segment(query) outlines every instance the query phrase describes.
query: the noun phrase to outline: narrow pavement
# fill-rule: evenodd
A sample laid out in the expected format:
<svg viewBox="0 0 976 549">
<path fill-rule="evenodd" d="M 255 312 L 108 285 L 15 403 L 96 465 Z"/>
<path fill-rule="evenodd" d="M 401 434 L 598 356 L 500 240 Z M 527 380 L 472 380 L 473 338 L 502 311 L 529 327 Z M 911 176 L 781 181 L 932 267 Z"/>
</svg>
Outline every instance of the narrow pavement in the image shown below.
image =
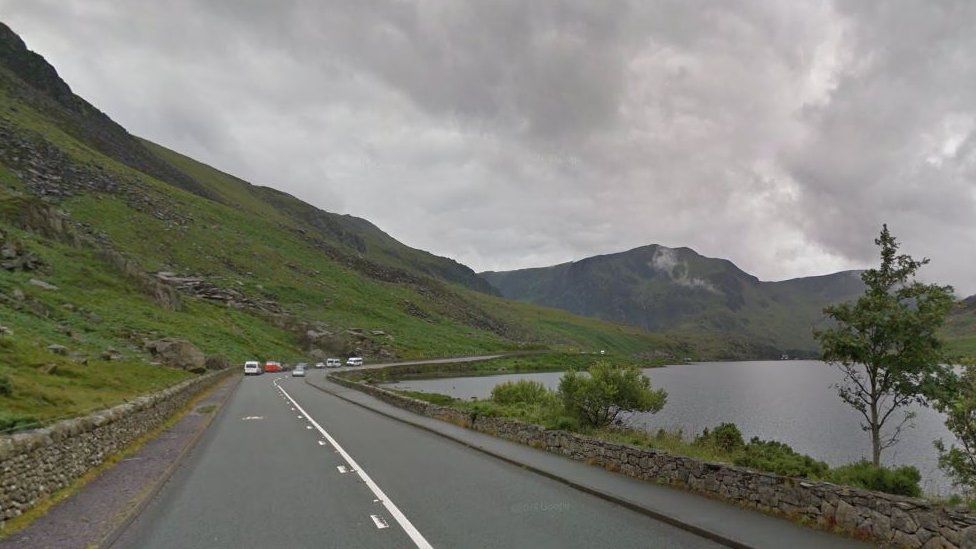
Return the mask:
<svg viewBox="0 0 976 549">
<path fill-rule="evenodd" d="M 143 512 L 119 538 L 114 547 L 248 548 L 262 547 L 716 547 L 710 541 L 426 431 L 363 408 L 312 387 L 299 378 L 268 374 L 244 379 L 200 443 Z"/>
</svg>

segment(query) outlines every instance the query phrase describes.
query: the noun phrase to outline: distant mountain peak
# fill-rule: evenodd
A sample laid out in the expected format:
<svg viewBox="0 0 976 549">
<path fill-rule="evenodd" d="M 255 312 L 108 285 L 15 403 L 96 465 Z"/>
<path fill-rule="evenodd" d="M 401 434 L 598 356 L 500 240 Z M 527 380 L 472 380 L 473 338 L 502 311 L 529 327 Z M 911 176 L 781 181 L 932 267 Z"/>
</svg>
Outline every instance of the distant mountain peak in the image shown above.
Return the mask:
<svg viewBox="0 0 976 549">
<path fill-rule="evenodd" d="M 706 257 L 690 248 L 650 244 L 621 252 L 595 256 L 555 266 L 504 272 L 486 272 L 481 275 L 506 297 L 565 309 L 571 312 L 634 325 L 656 331 L 714 332 L 741 337 L 783 350 L 810 354 L 815 347 L 811 331 L 821 321 L 823 306 L 852 298 L 864 291 L 860 279 L 851 271 L 779 282 L 763 282 L 726 259 Z"/>
</svg>

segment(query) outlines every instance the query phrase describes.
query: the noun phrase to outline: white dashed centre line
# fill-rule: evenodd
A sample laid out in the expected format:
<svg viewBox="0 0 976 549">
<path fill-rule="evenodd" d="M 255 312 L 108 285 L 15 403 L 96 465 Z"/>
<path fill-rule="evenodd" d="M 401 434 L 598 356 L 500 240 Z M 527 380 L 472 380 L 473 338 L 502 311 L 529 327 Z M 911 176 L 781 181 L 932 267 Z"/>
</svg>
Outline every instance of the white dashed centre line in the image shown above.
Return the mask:
<svg viewBox="0 0 976 549">
<path fill-rule="evenodd" d="M 370 515 L 373 521 L 378 529 L 384 529 L 389 527 L 388 523 L 381 517 L 377 515 Z"/>
<path fill-rule="evenodd" d="M 296 409 L 306 416 L 309 421 L 336 450 L 348 464 L 352 471 L 356 472 L 361 479 L 374 495 L 378 499 L 417 547 L 421 549 L 433 549 L 431 545 L 409 520 L 347 452 L 339 445 L 337 441 L 314 420 L 287 391 L 277 384 L 283 378 L 279 378 L 274 381 L 275 387 L 294 405 Z M 389 525 L 382 518 L 375 515 L 371 515 L 378 528 L 385 528 Z M 381 522 L 385 526 L 380 526 Z"/>
</svg>

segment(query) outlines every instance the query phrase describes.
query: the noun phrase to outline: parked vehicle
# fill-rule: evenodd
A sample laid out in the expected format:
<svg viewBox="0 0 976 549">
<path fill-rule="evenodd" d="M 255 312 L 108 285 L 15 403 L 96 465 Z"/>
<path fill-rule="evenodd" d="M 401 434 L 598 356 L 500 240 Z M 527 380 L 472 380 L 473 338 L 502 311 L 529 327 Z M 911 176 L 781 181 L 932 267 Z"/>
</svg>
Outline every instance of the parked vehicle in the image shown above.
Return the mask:
<svg viewBox="0 0 976 549">
<path fill-rule="evenodd" d="M 354 367 L 359 366 L 363 366 L 364 362 L 362 357 L 351 357 L 347 359 L 346 364 L 348 366 Z"/>
<path fill-rule="evenodd" d="M 291 373 L 292 377 L 305 377 L 306 369 L 305 364 L 298 364 L 295 368 Z"/>
<path fill-rule="evenodd" d="M 300 369 L 304 370 L 308 368 L 308 364 L 306 363 L 299 363 L 295 365 L 294 369 Z"/>
<path fill-rule="evenodd" d="M 322 362 L 317 362 L 314 367 L 317 369 L 321 369 L 326 367 L 326 364 Z"/>
<path fill-rule="evenodd" d="M 329 368 L 337 368 L 342 366 L 342 362 L 341 359 L 337 358 L 328 358 L 326 362 L 326 366 Z"/>
<path fill-rule="evenodd" d="M 283 368 L 280 362 L 274 361 L 267 361 L 264 366 L 264 372 L 269 373 L 275 373 L 282 372 Z"/>
<path fill-rule="evenodd" d="M 256 361 L 248 361 L 244 363 L 244 375 L 259 375 L 262 373 L 262 369 L 260 363 Z"/>
</svg>

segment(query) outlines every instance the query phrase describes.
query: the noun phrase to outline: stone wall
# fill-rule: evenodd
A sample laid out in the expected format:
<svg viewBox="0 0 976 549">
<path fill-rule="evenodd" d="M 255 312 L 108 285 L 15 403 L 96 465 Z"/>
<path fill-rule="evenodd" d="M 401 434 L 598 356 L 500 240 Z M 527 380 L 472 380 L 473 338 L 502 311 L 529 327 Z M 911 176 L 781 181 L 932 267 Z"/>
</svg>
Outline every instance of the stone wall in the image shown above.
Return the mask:
<svg viewBox="0 0 976 549">
<path fill-rule="evenodd" d="M 198 393 L 235 369 L 210 373 L 185 381 L 159 392 L 139 397 L 130 402 L 84 416 L 59 422 L 44 428 L 8 435 L 0 436 L 0 525 L 30 509 L 43 498 L 66 486 L 71 482 L 124 448 L 139 437 L 157 427 Z"/>
<path fill-rule="evenodd" d="M 951 548 L 976 547 L 976 515 L 963 507 L 947 507 L 923 499 L 898 496 L 828 483 L 781 476 L 726 464 L 712 463 L 625 444 L 605 441 L 564 431 L 552 430 L 514 420 L 480 416 L 410 398 L 368 384 L 349 381 L 331 374 L 330 381 L 365 392 L 385 402 L 418 414 L 442 420 L 595 465 L 636 478 L 686 489 L 743 506 L 826 529 L 841 531 L 859 538 L 898 547 Z"/>
</svg>

